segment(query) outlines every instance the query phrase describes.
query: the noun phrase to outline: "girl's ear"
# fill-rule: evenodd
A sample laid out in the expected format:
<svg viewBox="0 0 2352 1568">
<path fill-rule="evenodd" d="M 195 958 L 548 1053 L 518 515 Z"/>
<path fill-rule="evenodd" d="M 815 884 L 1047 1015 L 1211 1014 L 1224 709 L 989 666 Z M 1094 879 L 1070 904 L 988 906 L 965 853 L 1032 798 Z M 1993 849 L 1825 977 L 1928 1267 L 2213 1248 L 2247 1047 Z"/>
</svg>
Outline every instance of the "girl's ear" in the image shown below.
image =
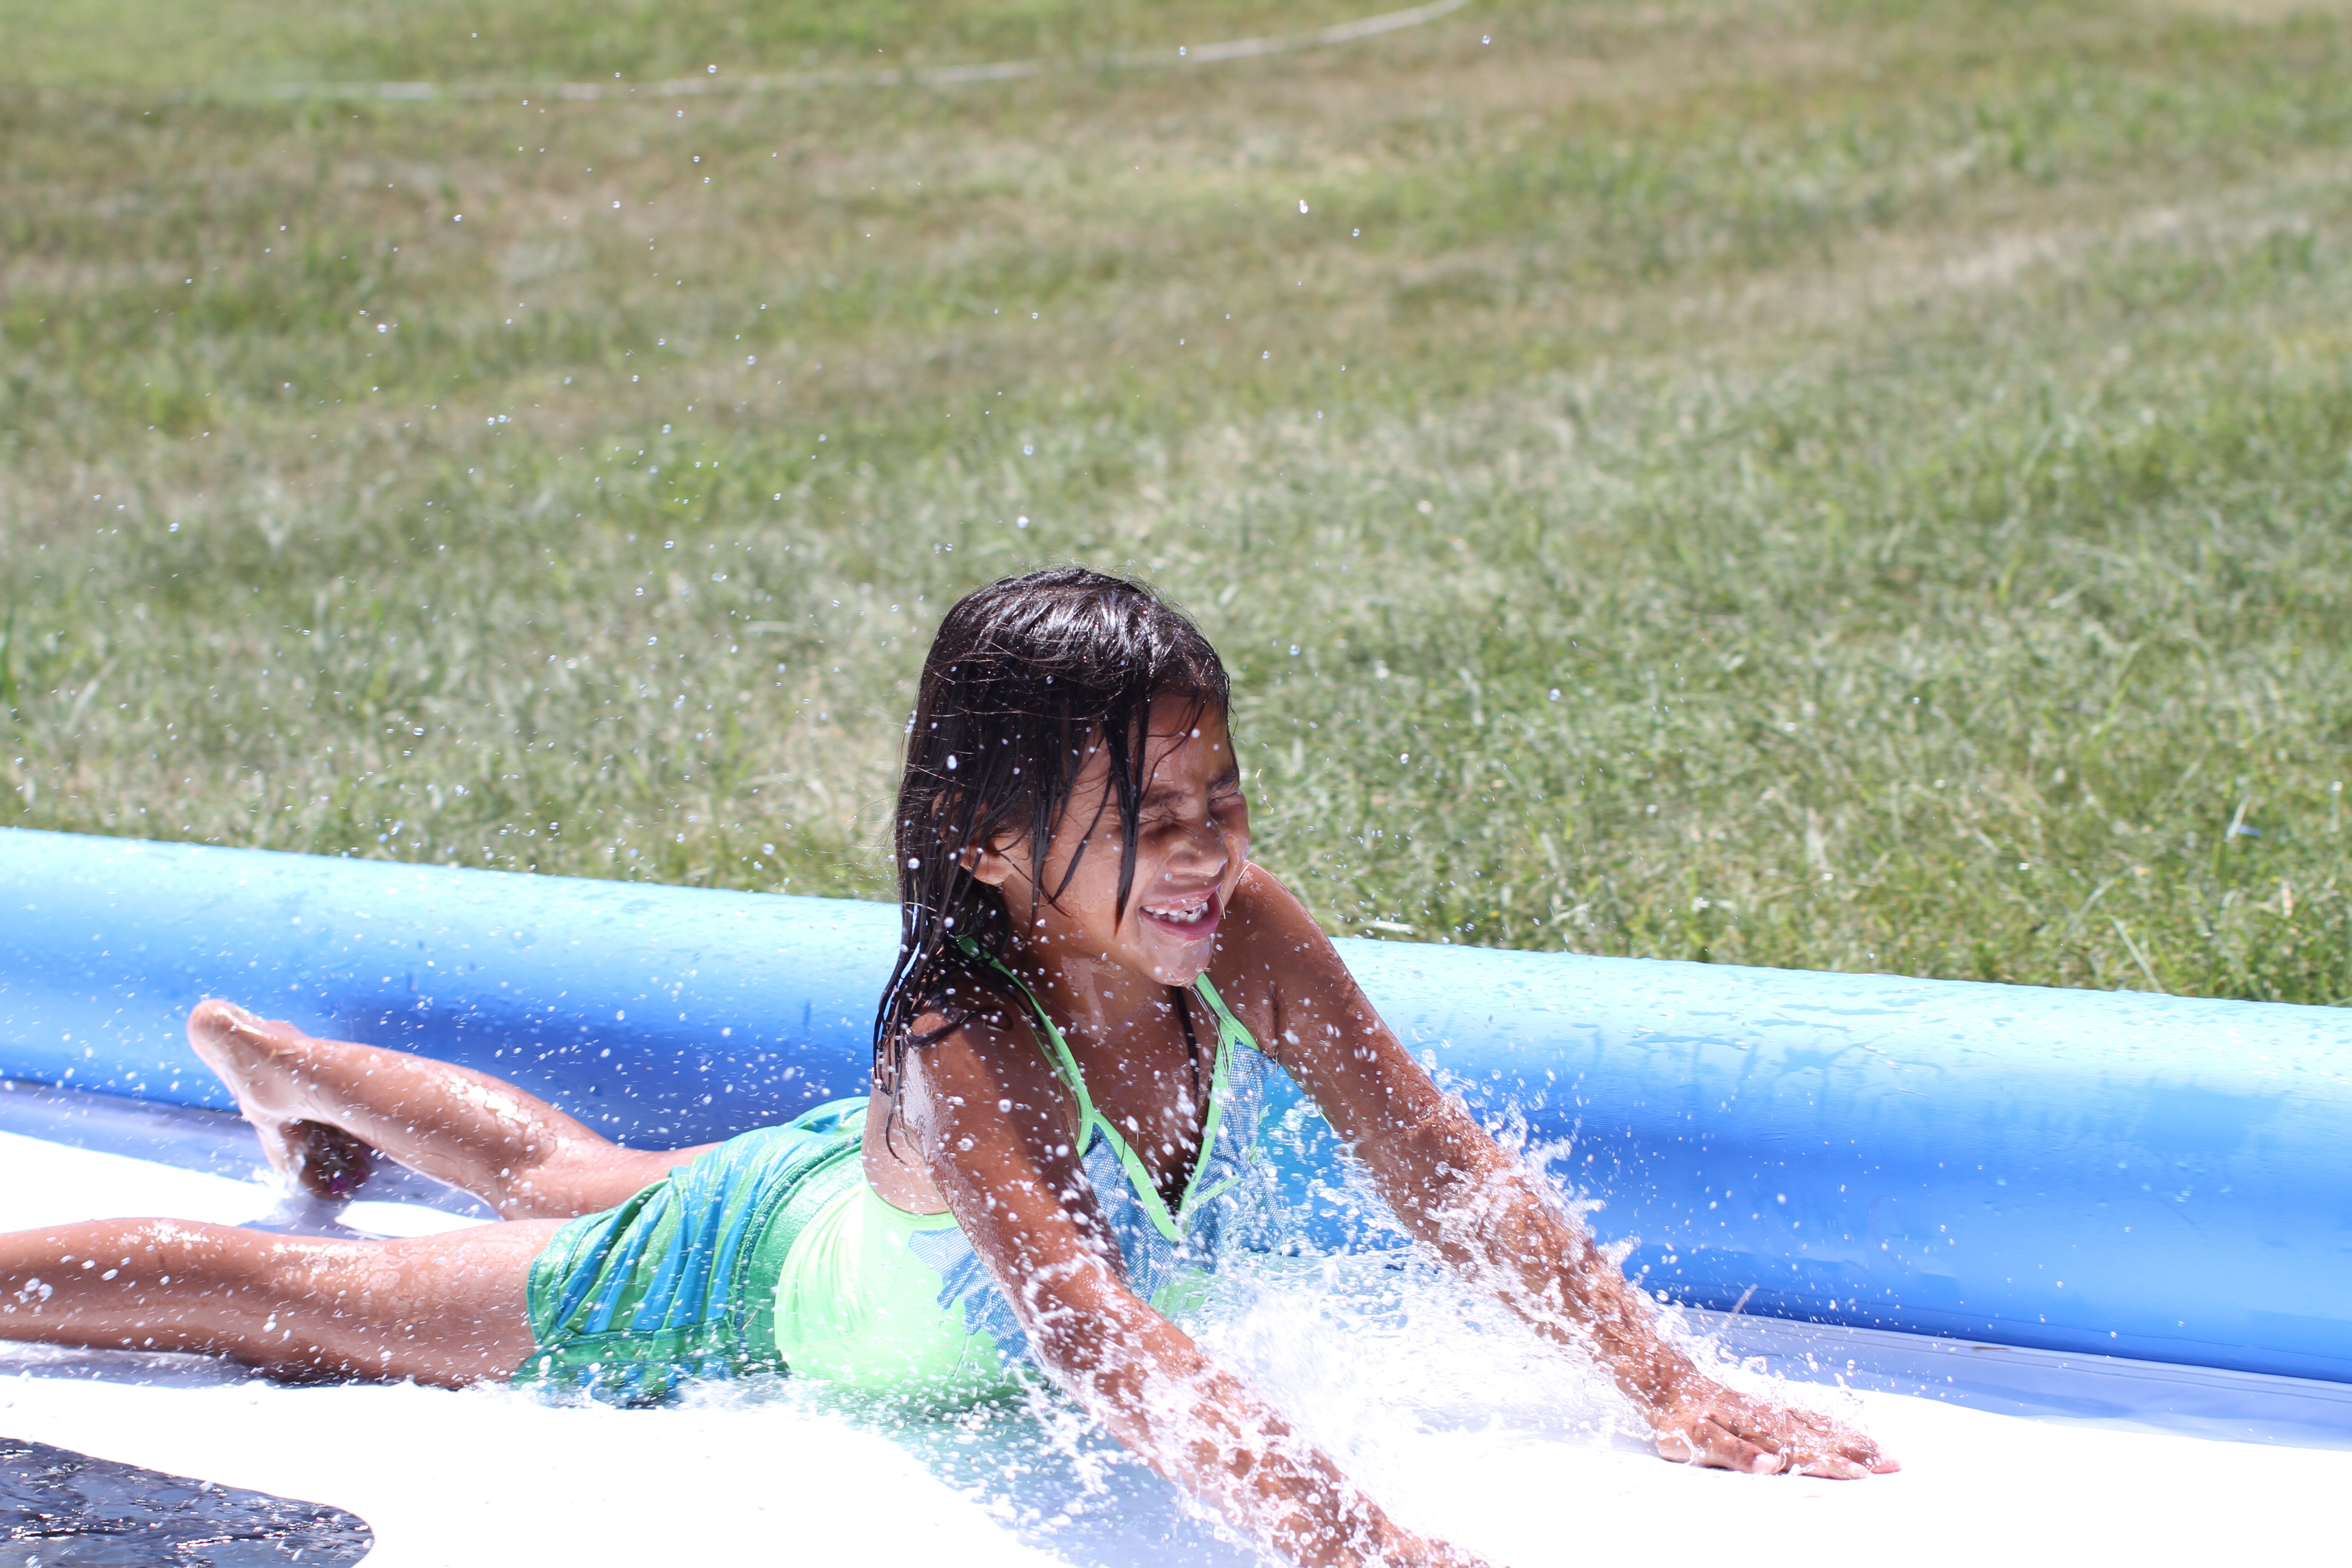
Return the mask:
<svg viewBox="0 0 2352 1568">
<path fill-rule="evenodd" d="M 1000 849 L 971 845 L 961 851 L 959 857 L 960 866 L 976 880 L 990 886 L 1002 889 L 1013 873 L 1013 862 Z"/>
</svg>

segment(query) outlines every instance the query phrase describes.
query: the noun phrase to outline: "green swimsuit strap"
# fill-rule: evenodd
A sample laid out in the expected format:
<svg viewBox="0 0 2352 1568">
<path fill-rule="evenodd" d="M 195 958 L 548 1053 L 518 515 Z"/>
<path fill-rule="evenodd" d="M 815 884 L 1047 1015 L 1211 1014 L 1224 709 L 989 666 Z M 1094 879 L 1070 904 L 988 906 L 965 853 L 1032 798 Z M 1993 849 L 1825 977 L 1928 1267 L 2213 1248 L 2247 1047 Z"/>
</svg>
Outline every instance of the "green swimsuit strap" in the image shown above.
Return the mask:
<svg viewBox="0 0 2352 1568">
<path fill-rule="evenodd" d="M 1032 989 L 1017 973 L 994 957 L 982 952 L 971 938 L 961 938 L 958 943 L 969 957 L 982 959 L 1019 990 L 1041 1025 L 1053 1065 L 1078 1101 L 1083 1123 L 1095 1120 L 1095 1112 L 1082 1074 L 1062 1034 Z M 1213 1089 L 1223 1081 L 1223 1047 L 1229 1043 L 1255 1047 L 1255 1037 L 1229 1008 L 1204 972 L 1193 983 L 1192 988 L 1207 1005 L 1217 1021 L 1220 1048 L 1213 1061 Z"/>
<path fill-rule="evenodd" d="M 1216 1047 L 1212 1054 L 1209 1095 L 1202 1141 L 1175 1213 L 1170 1211 L 1148 1167 L 1115 1126 L 1098 1114 L 1087 1089 L 1083 1075 L 1060 1029 L 1022 977 L 966 938 L 960 942 L 968 957 L 982 958 L 1018 989 L 1035 1014 L 1054 1068 L 1077 1101 L 1080 1113 L 1080 1149 L 1084 1149 L 1089 1129 L 1098 1131 L 1110 1145 L 1146 1213 L 1162 1235 L 1174 1241 L 1181 1233 L 1177 1218 L 1199 1187 L 1223 1118 L 1229 1083 L 1229 1048 L 1236 1044 L 1255 1046 L 1254 1038 L 1229 1009 L 1204 973 L 1195 980 L 1192 989 L 1210 1008 L 1218 1024 Z"/>
<path fill-rule="evenodd" d="M 1256 1044 L 1254 1035 L 1226 1005 L 1204 972 L 1193 984 L 1193 989 L 1208 1004 L 1218 1022 L 1222 1039 L 1255 1049 Z"/>
<path fill-rule="evenodd" d="M 1029 986 L 1015 972 L 994 957 L 984 952 L 971 938 L 959 938 L 959 945 L 968 957 L 983 960 L 1007 981 L 1016 987 L 1029 1005 L 1042 1028 L 1049 1059 L 1058 1076 L 1078 1102 L 1082 1130 L 1098 1121 L 1083 1075 L 1060 1030 Z"/>
</svg>

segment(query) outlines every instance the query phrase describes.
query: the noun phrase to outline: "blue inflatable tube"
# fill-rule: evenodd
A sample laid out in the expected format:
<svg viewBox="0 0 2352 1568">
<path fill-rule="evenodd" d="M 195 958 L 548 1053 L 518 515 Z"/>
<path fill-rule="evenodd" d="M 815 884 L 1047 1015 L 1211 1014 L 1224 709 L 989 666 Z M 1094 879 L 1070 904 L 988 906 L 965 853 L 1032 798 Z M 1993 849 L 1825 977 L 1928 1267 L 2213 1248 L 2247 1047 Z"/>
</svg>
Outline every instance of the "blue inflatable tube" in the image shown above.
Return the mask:
<svg viewBox="0 0 2352 1568">
<path fill-rule="evenodd" d="M 1346 959 L 1386 1018 L 1446 1083 L 1600 1207 L 1591 1217 L 1603 1238 L 1633 1241 L 1627 1268 L 1676 1300 L 1770 1315 L 2352 1383 L 2352 1011 L 1366 942 L 1341 942 Z M 199 997 L 224 994 L 316 1032 L 423 1052 L 511 1078 L 625 1142 L 659 1146 L 719 1138 L 865 1087 L 873 1006 L 895 948 L 891 907 L 0 830 L 0 1075 L 197 1106 L 228 1102 L 184 1046 L 181 1019 Z M 1328 1131 L 1293 1152 L 1292 1190 L 1327 1243 L 1350 1225 Z"/>
</svg>

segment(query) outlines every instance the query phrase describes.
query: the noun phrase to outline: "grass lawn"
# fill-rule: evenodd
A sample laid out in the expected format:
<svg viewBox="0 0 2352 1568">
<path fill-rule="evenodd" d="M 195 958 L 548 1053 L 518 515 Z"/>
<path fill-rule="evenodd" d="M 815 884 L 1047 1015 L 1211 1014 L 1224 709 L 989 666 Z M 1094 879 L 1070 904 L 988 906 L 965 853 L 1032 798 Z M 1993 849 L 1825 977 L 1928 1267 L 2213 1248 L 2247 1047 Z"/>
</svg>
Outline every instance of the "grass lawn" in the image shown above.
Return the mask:
<svg viewBox="0 0 2352 1568">
<path fill-rule="evenodd" d="M 850 8 L 698 0 L 496 5 L 0 4 L 0 824 L 543 871 L 878 897 L 898 741 L 929 626 L 952 595 L 1024 564 L 1071 559 L 1144 574 L 1199 616 L 1238 674 L 1237 731 L 1257 770 L 1259 854 L 1339 932 L 2345 1005 L 2352 988 L 2352 6 L 2269 4 L 1537 3 L 1493 0 L 1360 43 L 1222 63 L 1108 69 L 1101 56 L 1328 26 L 1382 2 L 908 0 Z M 856 72 L 1021 58 L 1055 62 L 1031 78 L 942 87 L 857 85 Z M 740 78 L 816 70 L 847 85 L 734 92 Z M 388 80 L 471 90 L 391 100 L 352 87 Z"/>
</svg>

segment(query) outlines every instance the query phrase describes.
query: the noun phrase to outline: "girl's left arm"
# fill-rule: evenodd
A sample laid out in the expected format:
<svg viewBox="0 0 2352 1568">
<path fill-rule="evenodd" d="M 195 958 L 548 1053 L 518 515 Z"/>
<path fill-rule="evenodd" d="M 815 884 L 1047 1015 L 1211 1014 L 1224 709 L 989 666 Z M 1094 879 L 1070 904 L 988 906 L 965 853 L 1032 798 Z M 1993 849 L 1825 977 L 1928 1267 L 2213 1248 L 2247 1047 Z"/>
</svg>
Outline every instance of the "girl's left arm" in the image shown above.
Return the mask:
<svg viewBox="0 0 2352 1568">
<path fill-rule="evenodd" d="M 1867 1436 L 1822 1415 L 1743 1395 L 1713 1380 L 1658 1331 L 1655 1310 L 1550 1192 L 1492 1140 L 1459 1100 L 1444 1096 L 1365 999 L 1328 940 L 1288 890 L 1253 867 L 1236 898 L 1230 949 L 1244 955 L 1235 976 L 1271 1017 L 1267 1052 L 1300 1080 L 1360 1160 L 1401 1222 L 1468 1280 L 1490 1290 L 1546 1338 L 1594 1351 L 1651 1423 L 1663 1458 L 1760 1473 L 1787 1470 L 1838 1479 L 1897 1468 Z"/>
</svg>

